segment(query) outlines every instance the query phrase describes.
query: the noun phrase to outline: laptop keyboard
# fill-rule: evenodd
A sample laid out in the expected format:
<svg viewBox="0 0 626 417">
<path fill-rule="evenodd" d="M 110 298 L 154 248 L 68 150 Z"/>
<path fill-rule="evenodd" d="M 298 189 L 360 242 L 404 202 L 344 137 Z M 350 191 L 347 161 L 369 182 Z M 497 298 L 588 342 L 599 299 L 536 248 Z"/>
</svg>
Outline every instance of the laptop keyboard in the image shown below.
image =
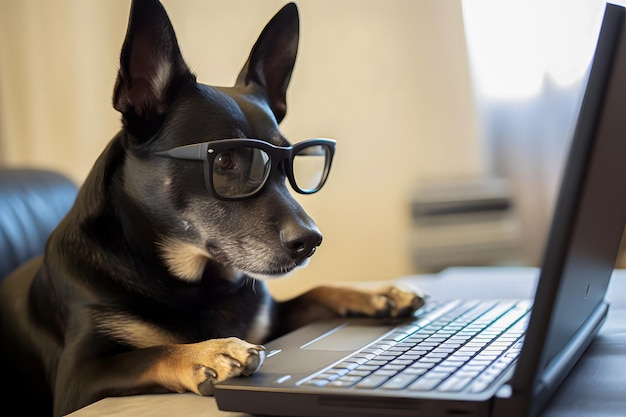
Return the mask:
<svg viewBox="0 0 626 417">
<path fill-rule="evenodd" d="M 461 302 L 457 301 L 440 305 L 432 303 L 414 322 L 400 325 L 382 338 L 341 361 L 304 379 L 301 383 L 308 386 L 366 389 L 455 392 L 480 392 L 486 390 L 517 358 L 520 351 L 530 311 L 530 301 L 474 301 Z"/>
</svg>

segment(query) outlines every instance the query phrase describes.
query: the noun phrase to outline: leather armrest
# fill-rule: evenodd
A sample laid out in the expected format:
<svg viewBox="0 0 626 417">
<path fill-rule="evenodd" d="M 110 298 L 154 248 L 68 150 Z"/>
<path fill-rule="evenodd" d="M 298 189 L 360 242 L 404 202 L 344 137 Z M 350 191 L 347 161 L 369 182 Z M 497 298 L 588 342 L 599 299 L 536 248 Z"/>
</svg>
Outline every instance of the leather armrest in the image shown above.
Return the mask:
<svg viewBox="0 0 626 417">
<path fill-rule="evenodd" d="M 46 242 L 50 234 L 67 213 L 73 204 L 77 193 L 77 186 L 66 177 L 58 173 L 46 170 L 30 169 L 2 168 L 0 174 L 0 280 L 6 276 L 19 265 L 28 260 L 43 253 Z"/>
</svg>

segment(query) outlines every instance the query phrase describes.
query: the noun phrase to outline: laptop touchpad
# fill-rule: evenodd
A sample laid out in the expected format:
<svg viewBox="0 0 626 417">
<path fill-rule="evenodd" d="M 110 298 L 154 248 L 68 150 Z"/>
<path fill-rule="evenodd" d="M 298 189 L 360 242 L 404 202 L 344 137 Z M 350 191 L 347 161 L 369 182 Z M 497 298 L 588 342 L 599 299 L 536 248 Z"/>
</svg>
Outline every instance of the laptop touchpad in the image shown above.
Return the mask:
<svg viewBox="0 0 626 417">
<path fill-rule="evenodd" d="M 292 333 L 266 345 L 269 353 L 261 371 L 269 374 L 286 373 L 292 374 L 297 373 L 312 372 L 324 367 L 369 344 L 382 336 L 392 329 L 395 325 L 371 321 L 356 323 L 338 319 L 335 323 L 329 322 L 322 322 L 314 323 L 296 330 Z"/>
<path fill-rule="evenodd" d="M 371 326 L 346 323 L 333 329 L 332 329 L 300 347 L 303 349 L 316 350 L 337 350 L 341 351 L 346 350 L 350 351 L 358 349 L 370 343 L 393 328 L 393 326 Z"/>
</svg>

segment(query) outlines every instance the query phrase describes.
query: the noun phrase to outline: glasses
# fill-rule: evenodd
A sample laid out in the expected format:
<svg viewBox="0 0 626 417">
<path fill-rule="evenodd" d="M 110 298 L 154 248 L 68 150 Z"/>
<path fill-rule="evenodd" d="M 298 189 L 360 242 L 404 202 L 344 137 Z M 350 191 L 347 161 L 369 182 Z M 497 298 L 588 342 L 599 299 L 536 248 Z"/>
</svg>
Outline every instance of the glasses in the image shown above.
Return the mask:
<svg viewBox="0 0 626 417">
<path fill-rule="evenodd" d="M 329 139 L 311 139 L 289 146 L 278 146 L 256 139 L 225 139 L 215 141 L 186 145 L 155 153 L 155 155 L 178 159 L 204 161 L 204 173 L 206 187 L 213 196 L 222 200 L 240 200 L 255 196 L 262 190 L 269 177 L 271 170 L 279 168 L 279 164 L 284 163 L 285 172 L 290 184 L 295 191 L 302 194 L 312 194 L 321 189 L 327 179 L 334 153 L 336 141 Z"/>
</svg>

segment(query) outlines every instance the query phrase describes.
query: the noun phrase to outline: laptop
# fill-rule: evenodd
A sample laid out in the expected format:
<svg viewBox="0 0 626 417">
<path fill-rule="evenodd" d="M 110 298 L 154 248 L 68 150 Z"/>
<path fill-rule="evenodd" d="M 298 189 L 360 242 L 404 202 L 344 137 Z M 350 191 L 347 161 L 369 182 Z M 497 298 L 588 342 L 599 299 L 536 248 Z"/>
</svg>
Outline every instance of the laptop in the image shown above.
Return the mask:
<svg viewBox="0 0 626 417">
<path fill-rule="evenodd" d="M 534 298 L 530 300 L 484 300 L 429 302 L 409 320 L 394 324 L 347 318 L 310 324 L 267 344 L 267 358 L 262 368 L 250 377 L 233 378 L 216 385 L 214 394 L 220 410 L 244 412 L 257 415 L 339 417 L 364 416 L 531 416 L 540 411 L 583 353 L 604 322 L 608 309 L 605 294 L 616 260 L 626 219 L 626 47 L 625 11 L 623 7 L 607 4 L 586 88 L 561 183 Z"/>
</svg>

